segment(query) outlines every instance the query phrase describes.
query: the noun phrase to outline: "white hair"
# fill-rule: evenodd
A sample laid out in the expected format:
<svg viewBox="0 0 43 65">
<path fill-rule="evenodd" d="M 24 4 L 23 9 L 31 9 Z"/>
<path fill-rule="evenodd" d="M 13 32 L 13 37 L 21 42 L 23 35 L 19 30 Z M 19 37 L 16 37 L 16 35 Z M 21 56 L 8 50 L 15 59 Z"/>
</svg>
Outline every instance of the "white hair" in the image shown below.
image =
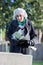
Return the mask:
<svg viewBox="0 0 43 65">
<path fill-rule="evenodd" d="M 14 10 L 13 15 L 13 20 L 17 19 L 16 18 L 16 15 L 20 13 L 22 13 L 22 14 L 25 18 L 26 20 L 28 16 L 27 15 L 26 11 L 25 10 L 21 8 L 18 8 Z"/>
</svg>

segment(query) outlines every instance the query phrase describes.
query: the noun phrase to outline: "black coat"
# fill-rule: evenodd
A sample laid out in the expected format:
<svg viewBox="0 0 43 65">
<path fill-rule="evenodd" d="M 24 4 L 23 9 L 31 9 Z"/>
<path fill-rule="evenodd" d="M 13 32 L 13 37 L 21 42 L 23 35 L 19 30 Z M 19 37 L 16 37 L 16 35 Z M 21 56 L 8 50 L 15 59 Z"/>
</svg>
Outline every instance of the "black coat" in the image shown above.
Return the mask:
<svg viewBox="0 0 43 65">
<path fill-rule="evenodd" d="M 13 46 L 11 45 L 16 45 L 16 40 L 12 39 L 12 34 L 15 32 L 19 29 L 17 20 L 12 20 L 9 24 L 7 30 L 7 35 L 6 35 L 11 44 L 9 45 Z M 25 28 L 29 27 L 30 28 L 29 32 L 30 40 L 32 40 L 36 35 L 34 29 L 34 27 L 33 27 L 31 22 L 28 20 L 25 22 L 29 21 L 28 22 L 26 25 L 27 27 Z M 25 33 L 27 34 L 28 30 L 27 32 L 27 28 Z"/>
<path fill-rule="evenodd" d="M 18 24 L 17 20 L 13 20 L 9 23 L 7 31 L 7 36 L 10 41 L 12 40 L 12 34 L 18 30 L 19 28 L 18 29 Z M 30 33 L 29 31 L 30 39 L 31 40 L 36 36 L 33 25 L 32 24 L 29 20 L 27 25 L 30 27 Z M 27 29 L 26 32 L 27 34 Z"/>
</svg>

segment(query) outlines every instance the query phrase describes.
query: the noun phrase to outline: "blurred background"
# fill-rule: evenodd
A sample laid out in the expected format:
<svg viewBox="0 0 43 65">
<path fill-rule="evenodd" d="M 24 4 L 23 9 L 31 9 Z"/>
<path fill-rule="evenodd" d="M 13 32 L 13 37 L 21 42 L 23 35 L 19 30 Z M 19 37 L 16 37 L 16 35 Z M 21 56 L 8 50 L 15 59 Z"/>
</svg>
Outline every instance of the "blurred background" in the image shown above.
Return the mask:
<svg viewBox="0 0 43 65">
<path fill-rule="evenodd" d="M 18 7 L 24 8 L 26 11 L 28 15 L 28 19 L 32 21 L 32 23 L 35 29 L 35 32 L 36 32 L 38 38 L 39 44 L 37 44 L 35 46 L 37 48 L 37 51 L 33 51 L 32 49 L 31 53 L 33 55 L 33 60 L 35 60 L 35 62 L 33 62 L 33 65 L 43 65 L 43 52 L 42 51 L 43 51 L 43 0 L 0 0 L 0 50 L 1 52 L 6 52 L 6 51 L 9 52 L 9 44 L 6 44 L 6 43 L 9 43 L 9 42 L 5 42 L 8 41 L 8 38 L 6 37 L 7 30 L 9 23 L 13 19 L 13 11 L 14 11 L 14 9 L 16 9 Z M 3 43 L 5 43 L 3 44 Z M 41 44 L 40 44 L 41 43 Z M 5 44 L 6 44 L 6 45 Z M 31 50 L 31 49 L 30 50 Z"/>
</svg>

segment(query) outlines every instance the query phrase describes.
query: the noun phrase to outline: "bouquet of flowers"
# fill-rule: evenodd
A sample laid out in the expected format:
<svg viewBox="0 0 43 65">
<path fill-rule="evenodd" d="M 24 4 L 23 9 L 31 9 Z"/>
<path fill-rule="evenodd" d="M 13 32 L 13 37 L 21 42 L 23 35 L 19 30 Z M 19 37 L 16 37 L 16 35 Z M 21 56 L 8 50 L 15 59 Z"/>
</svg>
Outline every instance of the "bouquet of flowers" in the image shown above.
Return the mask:
<svg viewBox="0 0 43 65">
<path fill-rule="evenodd" d="M 20 28 L 19 30 L 14 33 L 13 32 L 12 38 L 15 39 L 21 39 L 25 36 L 22 35 L 22 32 Z"/>
</svg>

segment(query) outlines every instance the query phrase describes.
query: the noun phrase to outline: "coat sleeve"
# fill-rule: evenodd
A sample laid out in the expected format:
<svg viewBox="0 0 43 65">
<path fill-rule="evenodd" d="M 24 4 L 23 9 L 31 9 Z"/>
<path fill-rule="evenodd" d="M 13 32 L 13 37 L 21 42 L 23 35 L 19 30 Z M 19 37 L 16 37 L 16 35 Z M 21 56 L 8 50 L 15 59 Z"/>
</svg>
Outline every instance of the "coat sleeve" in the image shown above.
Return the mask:
<svg viewBox="0 0 43 65">
<path fill-rule="evenodd" d="M 36 44 L 38 43 L 38 39 L 34 29 L 34 27 L 31 22 L 30 20 L 30 25 L 31 29 L 29 34 L 30 36 L 30 40 L 34 41 L 35 45 Z"/>
<path fill-rule="evenodd" d="M 36 34 L 33 26 L 31 22 L 30 27 L 31 27 L 30 32 L 30 39 L 31 41 L 34 37 L 38 37 L 37 36 Z"/>
<path fill-rule="evenodd" d="M 14 24 L 13 21 L 11 21 L 8 25 L 7 30 L 6 34 L 7 33 L 6 35 L 9 41 L 13 40 L 12 39 L 12 35 L 15 29 L 15 26 L 12 25 Z"/>
</svg>

